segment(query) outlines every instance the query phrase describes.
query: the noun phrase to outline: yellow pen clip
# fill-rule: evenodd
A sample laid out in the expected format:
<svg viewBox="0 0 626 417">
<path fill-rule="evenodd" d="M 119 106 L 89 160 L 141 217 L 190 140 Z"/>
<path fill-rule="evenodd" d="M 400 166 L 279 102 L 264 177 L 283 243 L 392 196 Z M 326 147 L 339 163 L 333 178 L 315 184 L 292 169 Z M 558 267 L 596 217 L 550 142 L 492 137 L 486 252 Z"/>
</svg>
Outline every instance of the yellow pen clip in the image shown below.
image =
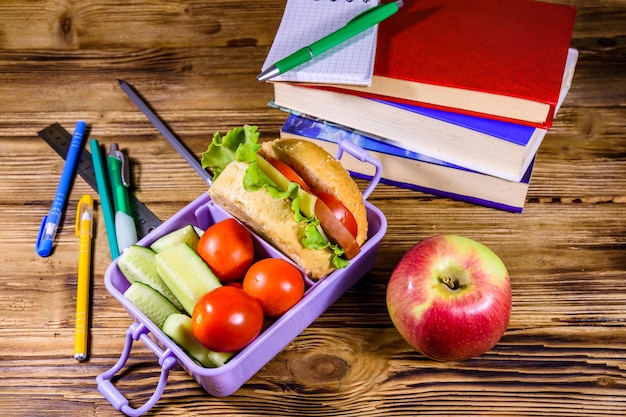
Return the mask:
<svg viewBox="0 0 626 417">
<path fill-rule="evenodd" d="M 88 232 L 91 236 L 92 232 L 93 208 L 93 199 L 90 195 L 86 194 L 80 198 L 77 208 L 76 219 L 76 223 L 75 227 L 76 231 L 76 236 L 80 237 L 81 233 Z"/>
</svg>

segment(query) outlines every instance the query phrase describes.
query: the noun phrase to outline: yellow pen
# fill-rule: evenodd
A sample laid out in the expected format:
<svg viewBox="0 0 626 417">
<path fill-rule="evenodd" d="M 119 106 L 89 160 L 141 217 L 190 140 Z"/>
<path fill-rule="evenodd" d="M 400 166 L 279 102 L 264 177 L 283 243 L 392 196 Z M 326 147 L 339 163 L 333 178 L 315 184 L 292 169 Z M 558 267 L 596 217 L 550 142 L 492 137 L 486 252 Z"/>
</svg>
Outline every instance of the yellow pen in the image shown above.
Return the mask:
<svg viewBox="0 0 626 417">
<path fill-rule="evenodd" d="M 83 195 L 78 204 L 76 216 L 76 234 L 79 238 L 79 254 L 77 288 L 76 311 L 74 358 L 79 361 L 84 361 L 87 357 L 88 324 L 89 314 L 89 296 L 90 290 L 92 239 L 93 217 L 93 199 L 89 194 Z"/>
</svg>

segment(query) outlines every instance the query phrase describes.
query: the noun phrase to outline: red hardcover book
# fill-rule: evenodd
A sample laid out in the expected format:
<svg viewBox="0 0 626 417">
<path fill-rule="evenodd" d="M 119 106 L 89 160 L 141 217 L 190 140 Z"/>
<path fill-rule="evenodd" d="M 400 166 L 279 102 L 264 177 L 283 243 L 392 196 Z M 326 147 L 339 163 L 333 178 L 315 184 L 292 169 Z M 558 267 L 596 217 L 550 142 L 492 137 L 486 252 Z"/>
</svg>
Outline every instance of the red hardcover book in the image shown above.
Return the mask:
<svg viewBox="0 0 626 417">
<path fill-rule="evenodd" d="M 406 1 L 398 13 L 380 24 L 379 29 L 373 80 L 371 87 L 345 86 L 320 86 L 340 92 L 436 108 L 521 123 L 544 128 L 550 128 L 559 94 L 577 9 L 571 6 L 527 0 L 421 0 Z"/>
</svg>

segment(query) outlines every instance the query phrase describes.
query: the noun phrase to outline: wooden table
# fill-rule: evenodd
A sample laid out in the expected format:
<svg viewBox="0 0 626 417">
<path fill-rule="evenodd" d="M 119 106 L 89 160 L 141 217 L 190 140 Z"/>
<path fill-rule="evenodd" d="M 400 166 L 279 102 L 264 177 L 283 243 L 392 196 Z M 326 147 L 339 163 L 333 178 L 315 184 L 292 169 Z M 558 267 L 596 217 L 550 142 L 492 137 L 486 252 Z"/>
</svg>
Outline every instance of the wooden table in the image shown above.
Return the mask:
<svg viewBox="0 0 626 417">
<path fill-rule="evenodd" d="M 513 214 L 381 185 L 369 199 L 385 213 L 389 224 L 374 269 L 230 398 L 212 398 L 181 368 L 171 372 L 165 393 L 149 415 L 394 416 L 423 415 L 512 415 L 517 416 L 626 415 L 626 94 L 626 4 L 622 1 L 570 1 L 579 8 L 572 44 L 581 53 L 571 92 L 540 149 L 524 213 Z M 80 364 L 72 358 L 78 241 L 73 231 L 75 206 L 82 193 L 95 193 L 80 177 L 75 180 L 52 257 L 42 258 L 35 253 L 34 244 L 40 222 L 49 209 L 64 162 L 36 133 L 56 121 L 70 130 L 80 117 L 88 121 L 91 136 L 106 144 L 117 142 L 132 158 L 134 192 L 159 218 L 165 221 L 208 188 L 121 91 L 117 79 L 131 81 L 196 156 L 204 150 L 213 134 L 246 123 L 258 125 L 264 139 L 276 137 L 286 114 L 268 107 L 273 88 L 255 81 L 279 23 L 284 1 L 49 1 L 4 0 L 0 8 L 3 23 L 0 38 L 0 244 L 2 251 L 0 289 L 0 416 L 109 416 L 120 415 L 96 390 L 95 377 L 112 366 L 119 357 L 130 318 L 120 304 L 104 289 L 103 276 L 111 260 L 102 217 L 98 211 L 94 245 L 90 360 Z M 402 340 L 389 319 L 385 304 L 385 285 L 396 262 L 414 243 L 440 232 L 462 234 L 487 244 L 506 262 L 512 279 L 513 311 L 508 331 L 494 349 L 475 359 L 456 363 L 435 362 L 420 355 Z M 160 369 L 151 351 L 136 344 L 130 366 L 116 382 L 138 406 L 152 394 Z"/>
</svg>

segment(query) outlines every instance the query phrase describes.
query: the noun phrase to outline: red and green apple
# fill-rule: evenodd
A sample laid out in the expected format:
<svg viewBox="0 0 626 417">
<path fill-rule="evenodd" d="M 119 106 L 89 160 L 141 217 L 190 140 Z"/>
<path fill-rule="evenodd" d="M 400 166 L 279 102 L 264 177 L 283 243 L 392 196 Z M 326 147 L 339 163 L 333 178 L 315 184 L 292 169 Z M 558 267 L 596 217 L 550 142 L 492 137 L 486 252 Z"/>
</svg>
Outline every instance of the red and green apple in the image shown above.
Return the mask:
<svg viewBox="0 0 626 417">
<path fill-rule="evenodd" d="M 512 298 L 509 274 L 502 260 L 488 247 L 472 239 L 455 235 L 438 235 L 426 239 L 413 246 L 396 265 L 388 283 L 386 297 L 388 312 L 396 329 L 409 344 L 424 355 L 435 360 L 448 361 L 464 360 L 481 355 L 495 346 L 504 334 L 509 322 L 512 306 Z"/>
</svg>

